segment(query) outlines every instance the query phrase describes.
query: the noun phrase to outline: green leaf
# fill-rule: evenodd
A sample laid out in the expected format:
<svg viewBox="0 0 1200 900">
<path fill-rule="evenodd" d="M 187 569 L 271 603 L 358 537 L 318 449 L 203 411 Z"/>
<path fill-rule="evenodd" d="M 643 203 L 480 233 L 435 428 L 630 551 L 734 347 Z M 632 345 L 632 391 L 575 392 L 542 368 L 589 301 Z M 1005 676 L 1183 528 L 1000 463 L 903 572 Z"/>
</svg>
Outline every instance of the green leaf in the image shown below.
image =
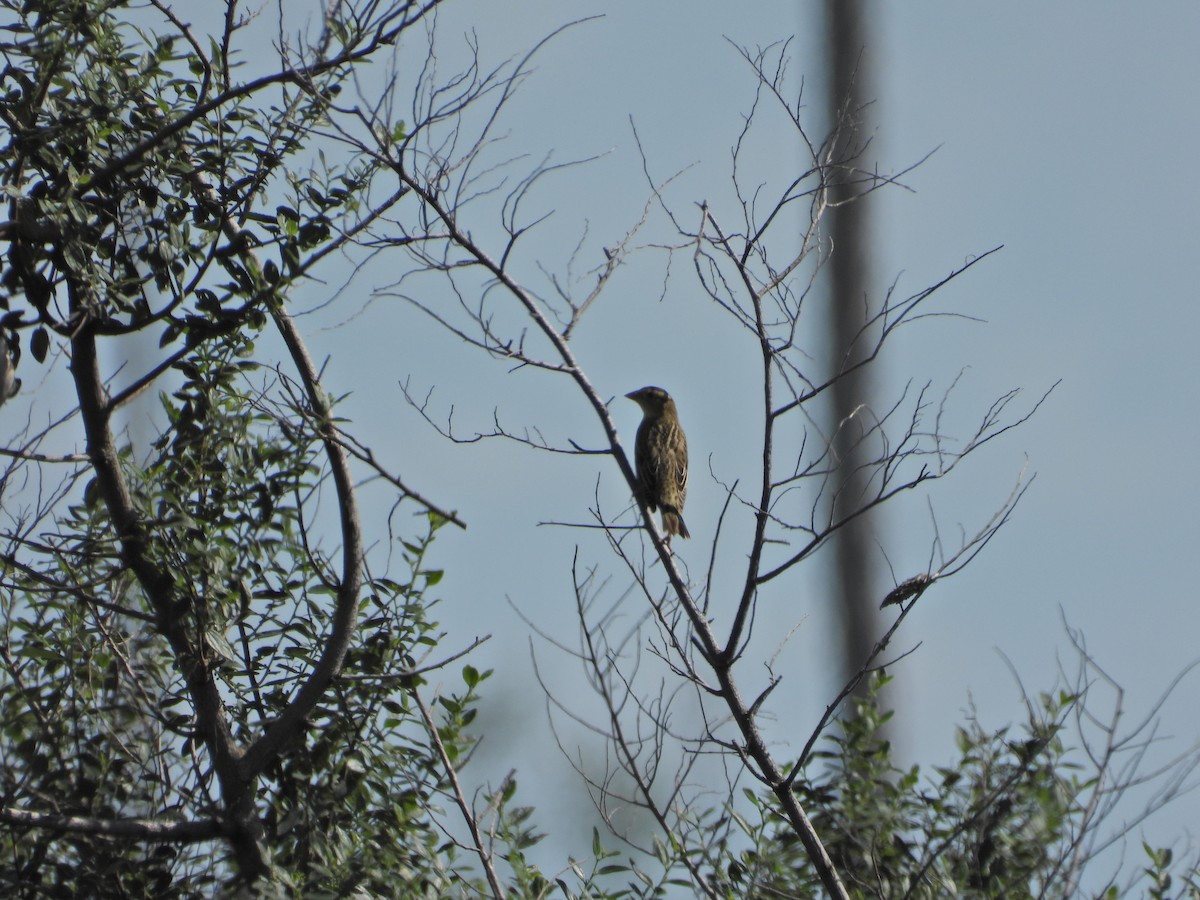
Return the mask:
<svg viewBox="0 0 1200 900">
<path fill-rule="evenodd" d="M 49 335 L 47 331 L 44 327 L 39 327 L 33 333 L 30 344 L 31 352 L 37 362 L 44 363 L 49 347 Z"/>
</svg>

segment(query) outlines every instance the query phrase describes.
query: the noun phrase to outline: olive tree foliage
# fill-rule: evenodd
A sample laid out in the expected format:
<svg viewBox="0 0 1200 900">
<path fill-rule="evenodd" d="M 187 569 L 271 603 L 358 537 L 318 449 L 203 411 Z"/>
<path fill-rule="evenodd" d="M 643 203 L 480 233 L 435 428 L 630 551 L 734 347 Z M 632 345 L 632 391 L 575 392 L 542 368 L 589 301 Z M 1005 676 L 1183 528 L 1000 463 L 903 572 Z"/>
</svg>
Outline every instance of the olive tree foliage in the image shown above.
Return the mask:
<svg viewBox="0 0 1200 900">
<path fill-rule="evenodd" d="M 409 192 L 398 185 L 376 202 L 368 190 L 384 163 L 369 156 L 326 162 L 312 145 L 352 73 L 421 25 L 436 3 L 331 4 L 309 40 L 279 29 L 274 60 L 245 35 L 257 12 L 230 1 L 210 32 L 195 30 L 168 3 L 4 2 L 0 112 L 4 125 L 3 328 L 31 403 L 25 428 L 4 446 L 0 681 L 2 876 L 6 894 L 97 892 L 123 896 L 207 892 L 231 878 L 272 883 L 287 894 L 372 892 L 438 896 L 497 877 L 489 864 L 461 866 L 439 823 L 441 796 L 453 810 L 455 761 L 467 747 L 462 731 L 480 674 L 468 668 L 459 691 L 423 695 L 424 674 L 459 654 L 439 651 L 428 592 L 441 576 L 424 563 L 435 530 L 460 518 L 422 498 L 349 434 L 288 307 L 294 288 Z M 423 515 L 383 535 L 386 546 L 370 556 L 356 494 L 371 474 Z M 122 412 L 142 395 L 162 401 L 150 435 L 136 439 L 120 425 Z"/>
<path fill-rule="evenodd" d="M 1014 392 L 997 399 L 965 438 L 950 439 L 941 426 L 948 386 L 905 387 L 888 408 L 836 424 L 872 449 L 860 496 L 846 497 L 815 407 L 851 364 L 866 367 L 960 270 L 918 294 L 874 301 L 866 329 L 823 368 L 803 344 L 805 316 L 831 250 L 821 228 L 833 179 L 869 194 L 896 181 L 857 169 L 851 141 L 810 140 L 798 98 L 789 95 L 781 48 L 743 54 L 755 96 L 734 146 L 733 206 L 669 200 L 666 179 L 647 178 L 646 211 L 582 280 L 569 277 L 572 260 L 543 260 L 532 238 L 545 223 L 524 203 L 554 167 L 509 158 L 496 139 L 537 49 L 492 68 L 476 52 L 462 71 L 442 71 L 434 24 L 439 3 L 333 2 L 281 20 L 268 55 L 257 10 L 229 0 L 211 28 L 186 20 L 167 2 L 0 2 L 6 217 L 1 329 L 24 385 L 0 416 L 29 405 L 24 427 L 0 449 L 0 605 L 0 879 L 15 896 L 57 891 L 166 896 L 252 889 L 307 896 L 655 896 L 676 887 L 705 896 L 853 895 L 934 896 L 951 883 L 999 896 L 1015 884 L 1076 884 L 1102 804 L 1132 783 L 1129 768 L 1102 782 L 1064 778 L 1062 726 L 1087 698 L 1087 680 L 1037 706 L 1021 741 L 964 727 L 960 761 L 942 772 L 938 806 L 916 772 L 896 772 L 872 725 L 886 716 L 871 691 L 844 707 L 859 684 L 876 685 L 894 635 L 922 595 L 964 567 L 1007 520 L 1027 483 L 1022 479 L 994 516 L 953 546 L 935 537 L 929 565 L 880 598 L 896 615 L 855 677 L 829 704 L 799 756 L 763 730 L 781 682 L 750 641 L 758 604 L 789 583 L 853 517 L 940 478 L 1037 409 Z M 652 825 L 634 834 L 612 821 L 616 852 L 597 833 L 590 859 L 546 876 L 526 858 L 540 825 L 530 809 L 512 807 L 515 780 L 478 792 L 462 776 L 483 674 L 464 661 L 472 646 L 445 646 L 431 611 L 441 573 L 427 561 L 436 531 L 465 522 L 397 474 L 396 460 L 358 439 L 308 349 L 293 304 L 337 266 L 375 256 L 399 275 L 379 296 L 400 298 L 500 365 L 568 381 L 596 424 L 597 445 L 551 445 L 536 423 L 490 435 L 577 456 L 593 478 L 597 461 L 635 503 L 612 512 L 598 490 L 574 567 L 583 669 L 603 703 L 613 771 L 585 774 L 601 813 L 632 803 Z M 760 471 L 733 474 L 704 577 L 693 577 L 644 505 L 612 414 L 571 344 L 614 275 L 642 245 L 688 262 L 688 285 L 726 313 L 734 345 L 752 351 L 760 367 Z M 782 116 L 811 157 L 805 170 L 765 179 L 742 158 L 764 116 Z M 738 590 L 717 590 L 718 544 L 738 543 Z M 357 496 L 365 482 L 395 498 L 383 522 L 366 520 Z M 1141 745 L 1114 728 L 1092 769 L 1112 773 L 1115 755 Z M 599 589 L 612 562 L 632 586 L 613 604 Z M 123 413 L 140 399 L 157 398 L 161 412 L 123 427 Z M 403 53 L 424 61 L 407 82 L 395 64 Z M 1153 877 L 1169 878 L 1170 860 L 1155 850 Z"/>
</svg>

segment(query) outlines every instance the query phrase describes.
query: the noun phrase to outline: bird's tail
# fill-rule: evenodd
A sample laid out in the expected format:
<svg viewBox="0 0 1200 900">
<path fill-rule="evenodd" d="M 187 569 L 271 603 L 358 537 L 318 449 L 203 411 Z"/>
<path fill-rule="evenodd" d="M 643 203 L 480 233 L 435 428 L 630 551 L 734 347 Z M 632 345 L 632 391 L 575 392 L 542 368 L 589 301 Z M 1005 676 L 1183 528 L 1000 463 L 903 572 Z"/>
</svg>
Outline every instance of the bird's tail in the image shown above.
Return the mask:
<svg viewBox="0 0 1200 900">
<path fill-rule="evenodd" d="M 677 535 L 685 539 L 690 538 L 690 534 L 680 513 L 672 508 L 664 507 L 662 516 L 664 532 L 668 535 Z"/>
</svg>

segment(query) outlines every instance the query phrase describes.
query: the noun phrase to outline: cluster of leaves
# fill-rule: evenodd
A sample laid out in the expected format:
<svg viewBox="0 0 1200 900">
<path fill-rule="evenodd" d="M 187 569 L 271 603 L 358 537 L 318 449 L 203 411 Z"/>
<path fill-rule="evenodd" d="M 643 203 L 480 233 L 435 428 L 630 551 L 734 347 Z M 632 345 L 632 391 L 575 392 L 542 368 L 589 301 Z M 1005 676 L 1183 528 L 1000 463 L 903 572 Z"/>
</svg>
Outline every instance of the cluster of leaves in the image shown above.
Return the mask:
<svg viewBox="0 0 1200 900">
<path fill-rule="evenodd" d="M 402 584 L 383 577 L 372 579 L 361 606 L 366 641 L 350 650 L 343 675 L 308 724 L 303 752 L 289 752 L 266 773 L 266 824 L 274 839 L 273 884 L 291 896 L 347 896 L 358 890 L 373 896 L 442 897 L 473 883 L 470 861 L 460 859 L 454 841 L 448 841 L 433 813 L 450 805 L 446 766 L 430 739 L 416 693 L 426 682 L 420 674 L 423 659 L 438 646 L 437 623 L 428 618 L 435 599 L 428 592 L 440 579 L 440 570 L 426 568 L 426 555 L 435 532 L 445 523 L 430 513 L 430 530 L 423 539 L 407 542 L 405 557 L 411 579 Z M 463 690 L 439 697 L 436 733 L 443 749 L 455 766 L 464 762 L 473 743 L 467 732 L 479 698 L 475 688 L 489 676 L 468 666 L 463 669 Z"/>
<path fill-rule="evenodd" d="M 1069 719 L 1082 699 L 1073 693 L 1043 694 L 1016 737 L 1011 726 L 989 731 L 973 718 L 956 732 L 958 758 L 923 777 L 920 767 L 898 768 L 882 728 L 894 715 L 881 709 L 878 692 L 891 679 L 877 672 L 866 683 L 866 693 L 854 699 L 852 712 L 806 762 L 797 785 L 839 873 L 853 896 L 889 898 L 984 897 L 1074 897 L 1079 873 L 1070 869 L 1083 844 L 1085 819 L 1095 776 L 1079 765 L 1063 740 Z M 823 888 L 804 849 L 762 796 L 746 790 L 749 811 L 725 812 L 711 826 L 719 837 L 705 853 L 716 894 L 729 897 L 820 896 Z M 1142 875 L 1150 896 L 1197 897 L 1194 879 L 1167 850 L 1144 846 L 1148 864 Z M 1102 895 L 1110 900 L 1126 895 L 1129 888 L 1109 884 Z M 1175 879 L 1186 885 L 1183 893 L 1159 893 Z"/>
<path fill-rule="evenodd" d="M 244 250 L 272 247 L 291 275 L 299 270 L 303 253 L 331 240 L 334 216 L 355 208 L 355 174 L 342 173 L 352 184 L 324 185 L 316 172 L 313 185 L 289 162 L 324 113 L 341 70 L 312 75 L 299 90 L 270 85 L 253 90 L 230 79 L 228 58 L 218 67 L 180 34 L 145 34 L 123 20 L 118 5 L 72 0 L 59 3 L 3 3 L 12 40 L 2 45 L 8 64 L 0 78 L 0 117 L 14 137 L 5 154 L 12 231 L 0 305 L 11 308 L 7 295 L 22 294 L 30 304 L 3 317 L 15 344 L 30 326 L 34 357 L 43 361 L 53 333 L 67 338 L 86 314 L 103 334 L 124 334 L 160 324 L 163 345 L 185 338 L 192 344 L 243 325 L 262 327 L 261 288 L 280 277 L 279 266 L 271 260 L 263 273 Z M 276 216 L 254 211 L 280 177 L 284 204 Z M 224 231 L 229 220 L 241 222 L 236 239 Z M 264 111 L 263 94 L 273 95 L 274 104 Z M 214 273 L 229 279 L 212 285 Z"/>
<path fill-rule="evenodd" d="M 1079 896 L 1079 878 L 1088 861 L 1086 820 L 1097 774 L 1076 760 L 1064 740 L 1082 695 L 1061 692 L 1042 695 L 1017 736 L 1011 726 L 988 731 L 972 717 L 956 734 L 957 758 L 923 776 L 919 765 L 899 769 L 883 731 L 893 714 L 881 709 L 879 691 L 891 680 L 879 671 L 869 677 L 850 714 L 805 761 L 796 789 L 814 812 L 814 822 L 851 896 L 866 898 L 1066 898 Z M 709 835 L 708 842 L 687 844 L 670 835 L 654 841 L 653 860 L 607 848 L 595 832 L 590 866 L 570 861 L 574 882 L 547 878 L 516 854 L 517 896 L 605 897 L 612 900 L 676 896 L 680 890 L 714 898 L 816 897 L 825 894 L 821 880 L 795 833 L 779 815 L 769 791 L 744 789 L 740 802 L 689 811 L 689 831 Z M 1126 884 L 1107 883 L 1095 897 L 1112 900 L 1140 892 L 1150 898 L 1200 899 L 1200 869 L 1177 858 L 1171 849 L 1142 844 L 1146 866 Z"/>
<path fill-rule="evenodd" d="M 208 344 L 179 365 L 184 383 L 163 403 L 171 423 L 144 464 L 124 455 L 125 468 L 154 540 L 148 552 L 177 577 L 178 616 L 187 621 L 192 652 L 205 655 L 221 675 L 235 732 L 250 734 L 279 713 L 323 647 L 320 626 L 332 591 L 330 567 L 304 516 L 322 485 L 312 428 L 265 406 L 245 337 Z M 104 820 L 141 817 L 188 819 L 220 808 L 182 676 L 188 660 L 176 661 L 118 555 L 99 494 L 90 484 L 45 541 L 52 569 L 11 570 L 4 583 L 3 677 L 0 681 L 0 792 L 6 804 Z M 427 567 L 427 553 L 442 518 L 430 513 L 425 536 L 404 543 L 405 580 L 371 578 L 360 605 L 366 640 L 351 651 L 344 674 L 309 723 L 303 741 L 267 771 L 264 786 L 265 822 L 274 852 L 271 884 L 307 896 L 341 896 L 355 884 L 382 894 L 403 883 L 409 896 L 441 896 L 470 866 L 457 866 L 432 813 L 448 776 L 412 698 L 421 685 L 420 662 L 438 644 L 437 624 L 428 617 L 441 571 Z M 1 878 L 13 891 L 109 889 L 116 895 L 204 892 L 231 872 L 210 844 L 115 842 L 105 836 L 0 831 Z M 442 698 L 438 737 L 453 761 L 466 755 L 477 686 L 486 676 L 467 668 L 465 691 Z"/>
<path fill-rule="evenodd" d="M 6 580 L 2 600 L 5 629 L 0 697 L 0 791 L 5 803 L 67 815 L 112 819 L 125 816 L 180 815 L 185 795 L 172 792 L 173 783 L 181 774 L 182 758 L 164 752 L 163 733 L 172 718 L 167 710 L 157 710 L 157 692 L 172 678 L 160 644 L 147 629 L 122 629 L 114 616 L 91 602 L 95 569 L 83 569 L 74 573 L 77 593 L 46 589 L 37 573 Z M 167 844 L 158 845 L 100 840 L 87 836 L 63 836 L 40 830 L 0 830 L 0 881 L 7 896 L 33 896 L 45 891 L 66 895 L 90 885 L 109 885 L 130 895 L 154 895 L 172 883 L 186 864 L 187 849 Z M 135 603 L 137 595 L 125 579 L 113 578 L 111 596 Z M 210 880 L 202 871 L 191 876 L 199 890 Z M 77 541 L 102 540 L 102 534 L 81 532 Z M 63 534 L 62 544 L 66 549 L 77 537 Z M 63 552 L 64 565 L 78 555 Z"/>
<path fill-rule="evenodd" d="M 828 773 L 803 790 L 827 802 L 814 804 L 831 855 L 859 890 L 886 896 L 939 896 L 967 891 L 984 896 L 1017 896 L 1031 889 L 1036 895 L 1054 879 L 1078 786 L 1064 779 L 1068 768 L 1061 739 L 1062 715 L 1074 700 L 1071 696 L 1042 697 L 1044 717 L 1030 717 L 1024 737 L 1011 741 L 1008 728 L 989 733 L 973 720 L 956 735 L 960 758 L 952 765 L 935 769 L 932 780 L 923 784 L 918 766 L 902 772 L 893 767 L 890 744 L 879 735 L 890 714 L 880 714 L 874 694 L 855 703 L 855 714 L 845 722 L 842 733 L 830 738 L 831 747 L 813 755 L 828 762 Z"/>
<path fill-rule="evenodd" d="M 227 40 L 204 47 L 175 19 L 164 37 L 136 26 L 166 11 L 91 0 L 1 2 L 6 66 L 0 76 L 0 118 L 13 138 L 2 152 L 9 209 L 0 326 L 14 349 L 26 334 L 35 361 L 45 362 L 54 341 L 74 342 L 77 385 L 91 377 L 79 351 L 106 340 L 124 356 L 123 336 L 147 331 L 160 338 L 161 361 L 127 377 L 128 388 L 95 391 L 89 440 L 108 430 L 115 409 L 146 388 L 166 383 L 157 434 L 141 452 L 127 441 L 116 451 L 116 475 L 80 458 L 54 491 L 17 508 L 13 474 L 39 464 L 19 457 L 0 482 L 7 522 L 0 592 L 4 627 L 0 650 L 0 806 L 40 816 L 32 828 L 10 819 L 0 834 L 0 883 L 13 894 L 204 895 L 236 873 L 222 834 L 227 808 L 211 754 L 214 717 L 197 711 L 195 672 L 216 681 L 232 746 L 251 744 L 284 711 L 327 652 L 332 602 L 343 580 L 335 546 L 337 502 L 329 503 L 328 434 L 338 424 L 314 411 L 310 387 L 264 361 L 256 343 L 293 281 L 345 239 L 375 165 L 370 159 L 314 168 L 297 159 L 349 69 L 340 62 L 238 82 Z M 355 888 L 437 897 L 474 877 L 436 824 L 450 764 L 469 755 L 466 735 L 483 675 L 468 668 L 463 692 L 440 697 L 433 717 L 416 700 L 437 634 L 428 612 L 440 573 L 426 565 L 427 548 L 444 519 L 432 512 L 407 540 L 395 574 L 366 578 L 358 604 L 361 640 L 299 736 L 266 768 L 253 787 L 269 856 L 266 883 L 289 894 L 342 896 Z M 350 25 L 330 30 L 334 58 L 370 33 L 385 47 L 384 32 L 350 9 Z M 173 824 L 207 826 L 211 831 L 153 838 Z M 114 521 L 113 492 L 129 505 L 125 521 Z M 239 28 L 231 5 L 227 39 Z"/>
</svg>

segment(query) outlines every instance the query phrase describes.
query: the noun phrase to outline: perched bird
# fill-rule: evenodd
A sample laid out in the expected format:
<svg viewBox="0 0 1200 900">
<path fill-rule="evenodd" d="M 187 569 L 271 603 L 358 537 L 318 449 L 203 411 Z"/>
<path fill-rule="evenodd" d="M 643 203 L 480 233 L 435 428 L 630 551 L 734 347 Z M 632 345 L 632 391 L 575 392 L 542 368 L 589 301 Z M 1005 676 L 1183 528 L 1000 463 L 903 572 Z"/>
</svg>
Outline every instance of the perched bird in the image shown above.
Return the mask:
<svg viewBox="0 0 1200 900">
<path fill-rule="evenodd" d="M 682 511 L 686 497 L 688 474 L 688 462 L 686 436 L 680 424 L 675 403 L 668 393 L 659 387 L 648 386 L 625 395 L 640 406 L 643 412 L 643 419 L 638 429 L 635 444 L 635 460 L 639 485 L 645 503 L 652 512 L 661 507 L 663 529 L 669 542 L 672 535 L 689 538 L 689 533 L 682 517 Z"/>
<path fill-rule="evenodd" d="M 7 338 L 3 331 L 0 331 L 0 405 L 15 395 L 21 387 L 21 380 L 15 377 L 16 359 L 8 344 Z"/>
</svg>

